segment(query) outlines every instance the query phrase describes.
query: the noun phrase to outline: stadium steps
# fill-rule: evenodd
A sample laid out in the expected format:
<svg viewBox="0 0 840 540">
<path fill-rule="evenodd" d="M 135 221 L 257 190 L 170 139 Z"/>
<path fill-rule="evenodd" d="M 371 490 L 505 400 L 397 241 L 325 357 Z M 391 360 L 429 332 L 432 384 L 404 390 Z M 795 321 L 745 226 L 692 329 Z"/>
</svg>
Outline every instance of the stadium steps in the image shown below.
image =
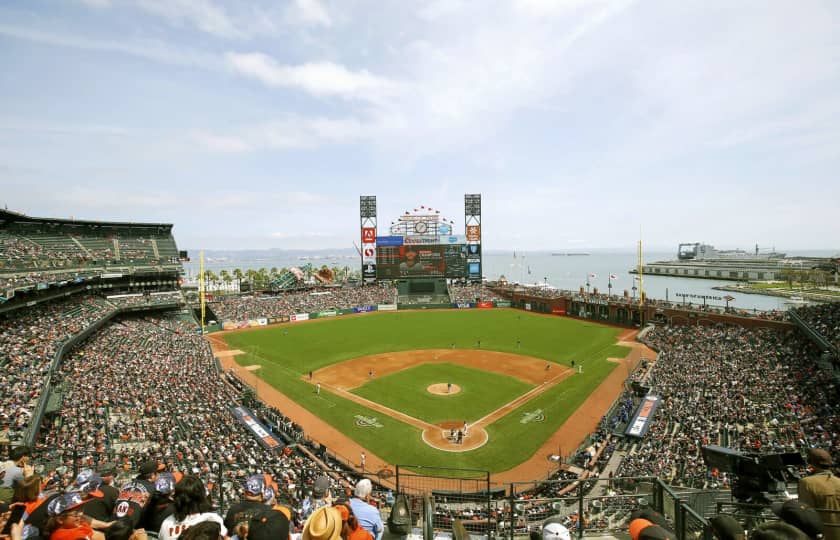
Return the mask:
<svg viewBox="0 0 840 540">
<path fill-rule="evenodd" d="M 116 237 L 112 239 L 114 254 L 115 252 L 115 260 L 121 260 L 120 248 L 119 241 Z"/>
<path fill-rule="evenodd" d="M 91 257 L 91 254 L 87 248 L 76 238 L 72 236 L 70 238 L 72 242 L 76 244 L 80 249 L 87 257 Z"/>
<path fill-rule="evenodd" d="M 153 253 L 155 259 L 160 259 L 160 254 L 157 243 L 156 239 L 152 238 L 151 240 L 151 244 Z"/>
</svg>

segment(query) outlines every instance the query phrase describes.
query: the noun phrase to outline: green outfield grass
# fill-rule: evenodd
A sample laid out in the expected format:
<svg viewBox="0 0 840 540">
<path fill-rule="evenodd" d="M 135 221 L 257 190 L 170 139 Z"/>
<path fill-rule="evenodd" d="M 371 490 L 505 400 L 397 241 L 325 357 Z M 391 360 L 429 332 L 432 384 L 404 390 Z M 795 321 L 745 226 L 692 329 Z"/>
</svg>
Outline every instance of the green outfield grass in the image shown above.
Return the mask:
<svg viewBox="0 0 840 540">
<path fill-rule="evenodd" d="M 229 346 L 247 353 L 236 358 L 238 365 L 260 365 L 260 378 L 390 463 L 487 469 L 494 472 L 506 470 L 529 458 L 583 402 L 590 393 L 617 365 L 605 360 L 609 357 L 624 357 L 629 350 L 614 343 L 622 330 L 573 319 L 540 315 L 509 309 L 497 310 L 445 310 L 366 314 L 248 331 L 223 336 Z M 475 348 L 480 339 L 482 349 L 526 355 L 565 365 L 573 361 L 584 366 L 583 374 L 575 374 L 488 427 L 490 441 L 485 446 L 469 452 L 453 453 L 435 450 L 422 443 L 420 430 L 322 389 L 320 396 L 302 377 L 310 371 L 352 358 L 385 352 L 425 349 Z M 432 372 L 419 368 L 373 380 L 356 391 L 361 396 L 383 403 L 429 421 L 468 419 L 464 412 L 481 410 L 454 401 L 452 396 L 431 396 L 415 389 L 439 381 L 431 364 Z M 494 401 L 499 375 L 451 365 L 459 379 L 450 381 L 474 390 L 483 397 Z M 374 417 L 382 427 L 358 427 L 356 415 Z M 525 393 L 530 386 L 519 381 L 513 381 L 506 395 Z M 541 422 L 522 423 L 525 414 L 542 410 L 545 420 Z M 389 379 L 404 389 L 416 383 L 413 393 L 388 390 Z M 484 405 L 492 410 L 498 406 L 486 401 Z M 505 396 L 498 402 L 510 402 Z"/>
<path fill-rule="evenodd" d="M 472 422 L 481 418 L 531 389 L 534 386 L 512 378 L 471 368 L 445 363 L 434 363 L 414 367 L 386 376 L 377 378 L 354 390 L 353 393 L 430 423 L 461 419 Z M 448 396 L 433 395 L 425 390 L 430 384 L 452 382 L 460 386 L 461 392 Z"/>
</svg>

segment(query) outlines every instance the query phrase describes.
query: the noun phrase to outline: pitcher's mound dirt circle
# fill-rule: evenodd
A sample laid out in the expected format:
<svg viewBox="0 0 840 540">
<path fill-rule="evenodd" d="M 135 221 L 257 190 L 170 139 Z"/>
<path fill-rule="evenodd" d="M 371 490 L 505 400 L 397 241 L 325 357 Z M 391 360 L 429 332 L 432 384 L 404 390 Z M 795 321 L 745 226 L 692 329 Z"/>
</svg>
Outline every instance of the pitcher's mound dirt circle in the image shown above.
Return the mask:
<svg viewBox="0 0 840 540">
<path fill-rule="evenodd" d="M 440 383 L 429 385 L 426 390 L 430 393 L 436 395 L 453 395 L 459 393 L 461 390 L 460 386 L 456 384 Z"/>
</svg>

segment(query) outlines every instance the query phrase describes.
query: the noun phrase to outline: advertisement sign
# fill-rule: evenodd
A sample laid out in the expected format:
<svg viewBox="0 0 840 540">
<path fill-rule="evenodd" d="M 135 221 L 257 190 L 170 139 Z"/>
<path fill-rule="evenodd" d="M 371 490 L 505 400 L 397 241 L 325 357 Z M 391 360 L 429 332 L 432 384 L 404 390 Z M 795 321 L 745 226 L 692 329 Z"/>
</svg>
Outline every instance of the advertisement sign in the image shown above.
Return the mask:
<svg viewBox="0 0 840 540">
<path fill-rule="evenodd" d="M 660 397 L 653 395 L 647 395 L 640 404 L 633 418 L 627 428 L 625 434 L 629 436 L 642 437 L 646 434 L 652 422 L 652 419 L 660 401 Z"/>
<path fill-rule="evenodd" d="M 468 273 L 471 278 L 475 278 L 480 277 L 481 272 L 480 271 L 480 264 L 477 262 L 469 262 L 468 265 Z"/>
<path fill-rule="evenodd" d="M 507 308 L 511 307 L 511 302 L 507 301 L 496 301 L 495 303 L 497 308 Z"/>
<path fill-rule="evenodd" d="M 525 303 L 524 308 L 529 311 L 532 309 L 530 303 Z"/>
<path fill-rule="evenodd" d="M 289 317 L 291 322 L 296 322 L 305 321 L 309 320 L 309 314 L 307 313 L 301 313 L 297 314 L 293 314 Z"/>
<path fill-rule="evenodd" d="M 468 225 L 466 228 L 466 237 L 468 241 L 473 242 L 479 242 L 481 237 L 480 232 L 480 225 Z"/>
<path fill-rule="evenodd" d="M 395 304 L 381 304 L 377 305 L 377 311 L 397 311 L 397 305 Z"/>
<path fill-rule="evenodd" d="M 447 236 L 443 235 L 441 239 L 441 243 L 452 244 L 465 244 L 467 240 L 465 235 L 455 235 Z"/>
<path fill-rule="evenodd" d="M 404 237 L 404 244 L 429 245 L 435 245 L 440 243 L 439 237 L 435 235 L 412 235 Z"/>
<path fill-rule="evenodd" d="M 330 317 L 334 317 L 338 314 L 337 313 L 336 311 L 322 311 L 317 313 L 317 316 L 320 318 Z"/>
<path fill-rule="evenodd" d="M 354 313 L 360 313 L 371 312 L 376 311 L 376 306 L 372 305 L 368 305 L 366 306 L 362 306 L 354 307 L 353 310 Z"/>
<path fill-rule="evenodd" d="M 566 315 L 566 310 L 562 308 L 559 308 L 555 307 L 551 309 L 552 314 L 559 315 Z"/>
<path fill-rule="evenodd" d="M 362 249 L 363 263 L 375 263 L 376 255 L 376 244 L 362 243 Z"/>
<path fill-rule="evenodd" d="M 362 227 L 362 243 L 369 243 L 376 244 L 376 229 L 372 227 Z"/>
<path fill-rule="evenodd" d="M 492 301 L 483 301 L 477 303 L 477 307 L 481 309 L 486 309 L 493 308 L 494 306 Z"/>
<path fill-rule="evenodd" d="M 278 317 L 269 318 L 267 323 L 272 324 L 289 322 L 289 317 L 287 316 L 282 316 Z"/>
<path fill-rule="evenodd" d="M 231 412 L 238 421 L 249 431 L 255 436 L 260 445 L 269 450 L 279 450 L 283 449 L 285 445 L 267 431 L 262 423 L 258 421 L 251 411 L 244 407 L 239 406 L 230 408 Z"/>
<path fill-rule="evenodd" d="M 462 309 L 466 309 L 473 308 L 475 304 L 469 303 L 453 303 L 452 306 L 453 308 Z"/>
<path fill-rule="evenodd" d="M 377 237 L 376 244 L 378 246 L 390 246 L 390 247 L 403 245 L 404 237 L 402 236 L 381 236 Z"/>
<path fill-rule="evenodd" d="M 467 247 L 468 252 L 468 256 L 472 259 L 473 257 L 480 256 L 481 252 L 481 248 L 480 244 L 469 244 Z"/>
<path fill-rule="evenodd" d="M 449 224 L 445 223 L 441 223 L 438 228 L 438 231 L 440 235 L 449 235 L 451 231 L 451 228 Z"/>
<path fill-rule="evenodd" d="M 259 318 L 258 317 L 257 322 L 260 326 L 266 326 L 268 323 L 268 319 L 266 318 Z"/>
<path fill-rule="evenodd" d="M 376 279 L 377 275 L 376 269 L 378 265 L 374 264 L 366 263 L 363 265 L 362 274 L 364 279 L 369 280 Z"/>
</svg>

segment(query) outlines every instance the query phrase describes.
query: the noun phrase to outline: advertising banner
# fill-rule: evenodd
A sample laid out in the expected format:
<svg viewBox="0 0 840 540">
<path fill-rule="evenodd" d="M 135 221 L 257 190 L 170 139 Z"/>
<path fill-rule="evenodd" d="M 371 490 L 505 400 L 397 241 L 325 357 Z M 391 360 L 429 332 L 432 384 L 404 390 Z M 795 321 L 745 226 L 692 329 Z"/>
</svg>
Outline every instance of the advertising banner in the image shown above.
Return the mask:
<svg viewBox="0 0 840 540">
<path fill-rule="evenodd" d="M 477 303 L 477 307 L 480 309 L 486 309 L 493 308 L 493 302 L 491 301 L 483 301 Z"/>
<path fill-rule="evenodd" d="M 529 312 L 532 308 L 530 303 L 525 303 L 524 307 L 526 311 L 527 309 Z"/>
<path fill-rule="evenodd" d="M 376 279 L 377 275 L 376 272 L 377 264 L 366 263 L 363 265 L 362 274 L 364 279 L 369 280 Z"/>
<path fill-rule="evenodd" d="M 376 229 L 372 227 L 362 227 L 362 242 L 363 244 L 367 243 L 376 244 Z"/>
<path fill-rule="evenodd" d="M 260 445 L 269 450 L 282 450 L 285 445 L 270 433 L 266 429 L 264 425 L 258 421 L 251 411 L 244 407 L 238 406 L 230 408 L 231 412 L 238 421 L 249 431 L 254 435 Z"/>
<path fill-rule="evenodd" d="M 268 323 L 268 319 L 266 318 L 258 318 L 257 321 L 260 326 L 266 326 Z"/>
<path fill-rule="evenodd" d="M 470 278 L 477 278 L 481 276 L 480 267 L 480 262 L 468 262 L 468 274 Z"/>
<path fill-rule="evenodd" d="M 471 260 L 475 257 L 480 256 L 481 251 L 481 247 L 480 244 L 470 244 L 467 246 L 468 254 L 468 258 L 469 256 Z"/>
<path fill-rule="evenodd" d="M 344 315 L 356 313 L 354 308 L 348 308 L 346 309 L 341 309 L 337 310 L 338 315 Z"/>
<path fill-rule="evenodd" d="M 378 305 L 377 306 L 377 311 L 396 311 L 397 309 L 397 305 L 395 304 L 380 304 Z"/>
<path fill-rule="evenodd" d="M 352 309 L 352 312 L 356 313 L 360 313 L 371 312 L 376 311 L 376 306 L 374 305 L 369 305 L 365 306 L 359 306 Z"/>
<path fill-rule="evenodd" d="M 404 237 L 404 244 L 409 245 L 409 244 L 418 245 L 435 245 L 440 244 L 440 238 L 436 235 L 412 235 Z"/>
<path fill-rule="evenodd" d="M 299 314 L 292 314 L 290 317 L 290 321 L 293 322 L 297 322 L 309 320 L 309 314 L 307 313 L 301 313 Z"/>
<path fill-rule="evenodd" d="M 473 308 L 475 304 L 469 303 L 453 303 L 452 306 L 453 308 L 462 309 L 466 309 Z"/>
<path fill-rule="evenodd" d="M 497 308 L 510 308 L 511 306 L 511 302 L 507 301 L 496 301 L 495 304 Z"/>
<path fill-rule="evenodd" d="M 466 237 L 468 241 L 473 242 L 479 242 L 481 238 L 480 231 L 480 225 L 468 225 L 466 228 Z"/>
<path fill-rule="evenodd" d="M 467 240 L 465 235 L 452 235 L 448 236 L 441 236 L 441 243 L 448 244 L 465 244 Z"/>
<path fill-rule="evenodd" d="M 324 311 L 316 313 L 318 318 L 334 317 L 337 315 L 337 311 Z"/>
<path fill-rule="evenodd" d="M 404 236 L 381 236 L 377 237 L 376 244 L 377 246 L 396 247 L 402 246 L 404 241 Z"/>
<path fill-rule="evenodd" d="M 370 243 L 362 243 L 362 249 L 363 263 L 375 263 L 376 257 L 376 244 Z"/>
<path fill-rule="evenodd" d="M 559 315 L 566 315 L 566 310 L 562 308 L 559 308 L 555 307 L 551 309 L 552 314 Z"/>
<path fill-rule="evenodd" d="M 655 412 L 660 402 L 660 397 L 655 395 L 647 395 L 640 404 L 633 418 L 627 428 L 625 434 L 629 436 L 640 437 L 644 437 L 650 426 Z"/>
<path fill-rule="evenodd" d="M 281 316 L 279 317 L 269 318 L 268 321 L 269 324 L 272 324 L 289 322 L 289 317 L 287 316 Z"/>
</svg>

